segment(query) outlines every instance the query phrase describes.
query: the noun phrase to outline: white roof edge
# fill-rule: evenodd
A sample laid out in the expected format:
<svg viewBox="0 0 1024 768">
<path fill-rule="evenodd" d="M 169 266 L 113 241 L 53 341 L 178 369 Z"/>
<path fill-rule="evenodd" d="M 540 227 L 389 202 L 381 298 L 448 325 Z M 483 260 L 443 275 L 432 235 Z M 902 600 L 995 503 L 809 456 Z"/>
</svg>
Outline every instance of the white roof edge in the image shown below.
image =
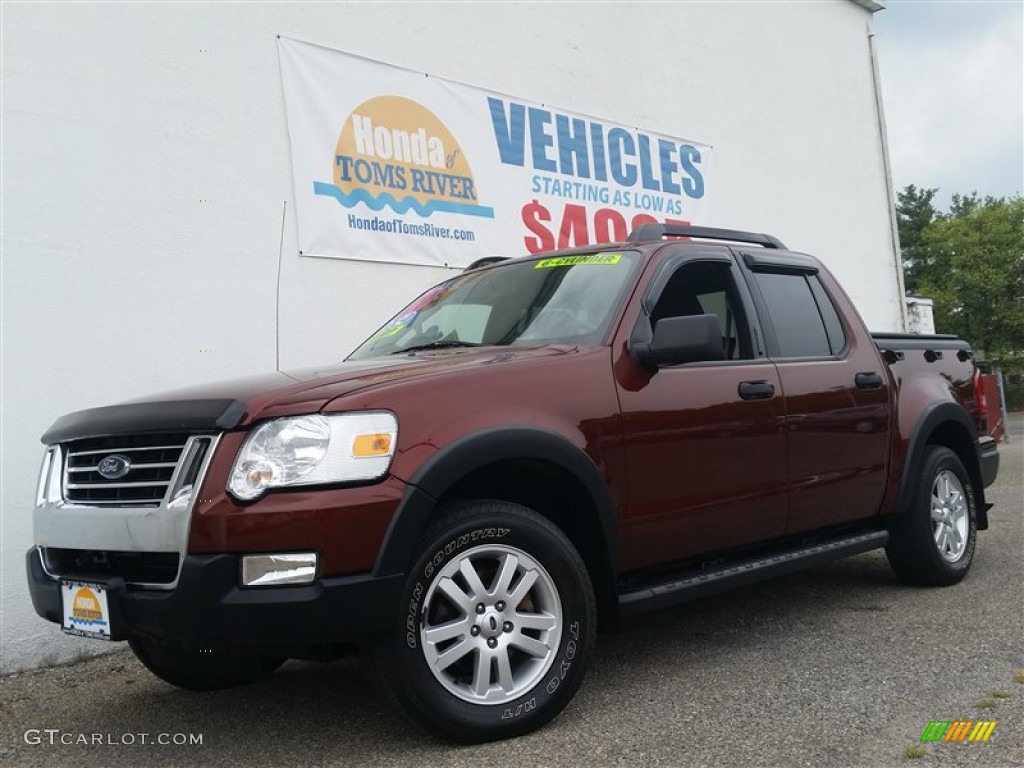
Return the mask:
<svg viewBox="0 0 1024 768">
<path fill-rule="evenodd" d="M 873 13 L 885 9 L 885 3 L 880 1 L 872 0 L 850 0 L 854 3 L 869 10 Z"/>
</svg>

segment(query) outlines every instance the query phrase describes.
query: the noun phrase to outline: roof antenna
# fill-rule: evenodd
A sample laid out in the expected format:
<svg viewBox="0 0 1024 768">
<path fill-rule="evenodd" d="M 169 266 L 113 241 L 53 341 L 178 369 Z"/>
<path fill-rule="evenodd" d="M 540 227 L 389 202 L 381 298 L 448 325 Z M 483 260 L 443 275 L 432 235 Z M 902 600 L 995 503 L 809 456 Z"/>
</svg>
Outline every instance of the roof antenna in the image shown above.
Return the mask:
<svg viewBox="0 0 1024 768">
<path fill-rule="evenodd" d="M 275 350 L 276 360 L 276 371 L 280 372 L 280 307 L 281 279 L 283 256 L 283 246 L 287 203 L 286 199 L 283 203 L 281 231 L 279 254 L 279 260 L 277 274 L 276 303 L 275 308 L 276 317 L 275 321 L 276 339 L 276 346 Z"/>
</svg>

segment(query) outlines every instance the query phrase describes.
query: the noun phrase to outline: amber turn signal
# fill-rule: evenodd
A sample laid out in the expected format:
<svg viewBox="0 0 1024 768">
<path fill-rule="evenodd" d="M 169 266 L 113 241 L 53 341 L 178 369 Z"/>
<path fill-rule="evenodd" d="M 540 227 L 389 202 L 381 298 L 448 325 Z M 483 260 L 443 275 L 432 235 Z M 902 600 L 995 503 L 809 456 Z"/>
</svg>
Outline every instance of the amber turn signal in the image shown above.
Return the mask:
<svg viewBox="0 0 1024 768">
<path fill-rule="evenodd" d="M 392 440 L 392 436 L 386 433 L 358 434 L 354 439 L 352 449 L 352 453 L 353 457 L 376 457 L 389 455 L 391 451 Z"/>
</svg>

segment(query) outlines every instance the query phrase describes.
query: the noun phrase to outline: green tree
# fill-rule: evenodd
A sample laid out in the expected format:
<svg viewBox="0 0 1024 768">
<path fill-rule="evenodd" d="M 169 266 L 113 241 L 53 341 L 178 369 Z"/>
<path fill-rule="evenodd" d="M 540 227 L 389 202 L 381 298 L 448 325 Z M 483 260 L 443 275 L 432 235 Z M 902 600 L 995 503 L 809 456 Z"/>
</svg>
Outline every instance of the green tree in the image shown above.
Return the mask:
<svg viewBox="0 0 1024 768">
<path fill-rule="evenodd" d="M 923 232 L 936 218 L 938 213 L 932 202 L 937 190 L 934 188 L 918 190 L 914 185 L 909 185 L 904 190 L 897 193 L 897 220 L 906 291 L 912 296 L 919 291 L 919 284 L 923 274 L 931 268 L 929 254 L 921 249 L 920 245 Z"/>
<path fill-rule="evenodd" d="M 1020 368 L 1024 361 L 1024 197 L 981 199 L 973 193 L 967 196 L 953 195 L 950 213 L 938 215 L 923 227 L 915 244 L 916 291 L 933 299 L 936 330 L 942 333 L 953 333 L 966 339 L 989 360 L 998 360 L 1009 370 Z"/>
</svg>

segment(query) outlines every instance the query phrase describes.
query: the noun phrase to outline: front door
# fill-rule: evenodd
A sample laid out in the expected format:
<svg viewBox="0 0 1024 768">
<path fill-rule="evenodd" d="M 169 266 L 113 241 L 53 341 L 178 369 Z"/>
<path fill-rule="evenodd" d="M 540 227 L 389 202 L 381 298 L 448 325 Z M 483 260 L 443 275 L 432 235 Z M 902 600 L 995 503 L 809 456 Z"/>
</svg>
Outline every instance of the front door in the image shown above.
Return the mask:
<svg viewBox="0 0 1024 768">
<path fill-rule="evenodd" d="M 737 268 L 728 257 L 711 261 L 689 260 L 677 267 L 666 284 L 659 296 L 652 298 L 651 326 L 664 317 L 697 314 L 716 314 L 723 336 L 723 360 L 662 368 L 653 374 L 642 370 L 622 347 L 615 365 L 625 439 L 629 499 L 623 560 L 624 570 L 641 570 L 783 535 L 788 511 L 782 386 L 775 365 L 758 353 L 747 321 L 749 305 L 737 280 Z"/>
</svg>

